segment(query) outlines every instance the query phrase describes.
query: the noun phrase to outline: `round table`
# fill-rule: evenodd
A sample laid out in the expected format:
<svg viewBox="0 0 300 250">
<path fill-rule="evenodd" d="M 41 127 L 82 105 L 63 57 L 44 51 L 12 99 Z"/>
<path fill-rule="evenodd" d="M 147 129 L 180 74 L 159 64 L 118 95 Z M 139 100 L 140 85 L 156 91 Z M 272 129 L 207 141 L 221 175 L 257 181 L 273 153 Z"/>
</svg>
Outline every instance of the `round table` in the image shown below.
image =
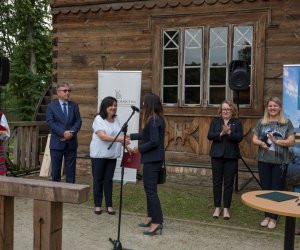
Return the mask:
<svg viewBox="0 0 300 250">
<path fill-rule="evenodd" d="M 275 190 L 261 190 L 259 191 L 253 191 L 245 193 L 241 196 L 243 203 L 252 208 L 262 211 L 276 214 L 286 216 L 285 230 L 284 249 L 289 250 L 294 249 L 295 227 L 295 218 L 300 216 L 300 206 L 297 205 L 300 204 L 300 198 L 296 198 L 284 201 L 275 201 L 260 197 L 256 196 L 262 194 L 267 194 L 273 192 Z M 276 191 L 277 192 L 288 194 L 300 197 L 300 193 L 283 191 Z"/>
</svg>

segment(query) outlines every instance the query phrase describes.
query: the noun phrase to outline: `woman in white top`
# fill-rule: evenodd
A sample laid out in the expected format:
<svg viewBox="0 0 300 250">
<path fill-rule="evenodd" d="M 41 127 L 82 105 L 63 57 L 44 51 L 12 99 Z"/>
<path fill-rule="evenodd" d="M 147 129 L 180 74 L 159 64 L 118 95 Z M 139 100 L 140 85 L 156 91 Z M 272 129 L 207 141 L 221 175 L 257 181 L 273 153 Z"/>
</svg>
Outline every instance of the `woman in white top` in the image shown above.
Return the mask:
<svg viewBox="0 0 300 250">
<path fill-rule="evenodd" d="M 113 97 L 108 96 L 103 99 L 100 106 L 99 111 L 95 118 L 92 126 L 93 130 L 92 139 L 90 145 L 90 155 L 92 164 L 93 184 L 93 191 L 95 210 L 94 209 L 95 214 L 100 215 L 102 212 L 102 208 L 103 190 L 108 214 L 112 215 L 116 214 L 112 206 L 112 197 L 113 183 L 112 181 L 116 165 L 117 158 L 121 156 L 122 144 L 124 142 L 124 138 L 121 134 L 116 140 L 116 141 L 108 151 L 108 147 L 120 130 L 121 127 L 116 116 L 117 108 L 117 100 Z M 128 139 L 125 143 L 129 143 Z"/>
<path fill-rule="evenodd" d="M 0 175 L 4 175 L 7 171 L 7 169 L 5 165 L 5 156 L 4 141 L 9 139 L 10 135 L 10 131 L 8 123 L 6 118 L 4 114 L 0 112 Z"/>
</svg>

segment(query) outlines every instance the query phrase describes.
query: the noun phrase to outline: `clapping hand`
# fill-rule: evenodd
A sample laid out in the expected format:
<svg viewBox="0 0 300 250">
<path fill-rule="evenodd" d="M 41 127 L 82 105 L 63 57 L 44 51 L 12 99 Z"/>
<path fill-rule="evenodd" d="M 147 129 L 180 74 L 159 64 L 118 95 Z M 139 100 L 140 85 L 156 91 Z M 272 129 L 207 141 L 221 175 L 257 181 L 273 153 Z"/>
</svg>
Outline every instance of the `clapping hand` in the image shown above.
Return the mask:
<svg viewBox="0 0 300 250">
<path fill-rule="evenodd" d="M 222 127 L 221 136 L 226 135 L 226 134 L 230 135 L 231 131 L 231 127 L 230 124 L 228 125 L 223 125 Z"/>
</svg>

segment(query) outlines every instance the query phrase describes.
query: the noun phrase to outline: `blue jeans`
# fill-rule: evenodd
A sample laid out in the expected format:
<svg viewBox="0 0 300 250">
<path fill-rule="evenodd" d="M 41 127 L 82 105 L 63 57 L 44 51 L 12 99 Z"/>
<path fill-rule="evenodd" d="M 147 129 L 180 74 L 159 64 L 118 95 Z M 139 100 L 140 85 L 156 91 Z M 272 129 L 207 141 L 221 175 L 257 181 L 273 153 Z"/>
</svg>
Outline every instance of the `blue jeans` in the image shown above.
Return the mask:
<svg viewBox="0 0 300 250">
<path fill-rule="evenodd" d="M 283 190 L 286 174 L 286 169 L 285 167 L 284 169 L 282 164 L 275 164 L 263 162 L 258 161 L 258 167 L 260 179 L 260 181 L 263 190 Z M 268 217 L 277 221 L 278 215 L 269 213 L 265 213 L 265 217 Z"/>
</svg>

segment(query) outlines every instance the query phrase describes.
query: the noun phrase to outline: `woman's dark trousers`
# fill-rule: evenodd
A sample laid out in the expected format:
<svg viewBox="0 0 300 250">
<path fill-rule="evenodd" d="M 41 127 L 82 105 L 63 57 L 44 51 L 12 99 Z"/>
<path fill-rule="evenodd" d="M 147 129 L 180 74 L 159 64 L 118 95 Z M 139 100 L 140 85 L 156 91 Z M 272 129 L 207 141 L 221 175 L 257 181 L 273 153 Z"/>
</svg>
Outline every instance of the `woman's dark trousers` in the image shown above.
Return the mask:
<svg viewBox="0 0 300 250">
<path fill-rule="evenodd" d="M 96 158 L 91 158 L 92 163 L 93 185 L 93 189 L 94 201 L 95 207 L 102 207 L 103 191 L 104 190 L 105 199 L 106 207 L 112 207 L 112 196 L 113 184 L 112 180 L 113 178 L 116 165 L 116 159 Z"/>
<path fill-rule="evenodd" d="M 230 208 L 231 204 L 233 190 L 234 178 L 238 168 L 238 159 L 226 159 L 222 157 L 223 158 L 213 158 L 211 159 L 212 165 L 213 185 L 214 205 L 216 207 L 221 207 L 222 195 L 222 190 L 223 184 L 224 182 L 223 198 L 224 208 Z"/>
<path fill-rule="evenodd" d="M 286 173 L 285 169 L 283 169 L 281 164 L 274 164 L 262 162 L 258 162 L 258 167 L 260 179 L 260 181 L 263 190 L 281 190 L 283 189 Z M 265 217 L 268 217 L 277 221 L 278 215 L 269 213 L 265 213 Z"/>
<path fill-rule="evenodd" d="M 162 166 L 163 162 L 152 162 L 150 163 L 144 163 L 143 168 L 143 178 L 144 188 L 146 195 L 147 205 L 147 209 L 148 217 L 152 217 L 152 223 L 157 224 L 161 224 L 163 221 L 163 216 L 160 201 L 157 192 L 157 186 L 158 174 Z"/>
</svg>

